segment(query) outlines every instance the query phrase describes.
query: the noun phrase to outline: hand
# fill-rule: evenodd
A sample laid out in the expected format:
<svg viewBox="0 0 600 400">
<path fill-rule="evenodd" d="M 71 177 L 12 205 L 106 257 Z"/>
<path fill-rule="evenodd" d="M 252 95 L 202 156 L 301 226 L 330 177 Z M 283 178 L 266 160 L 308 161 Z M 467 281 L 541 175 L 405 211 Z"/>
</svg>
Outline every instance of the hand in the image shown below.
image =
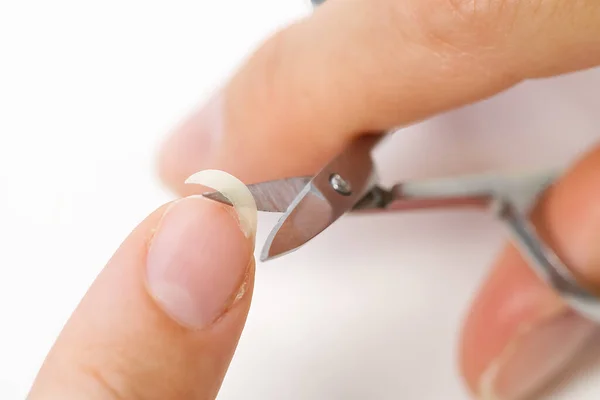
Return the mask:
<svg viewBox="0 0 600 400">
<path fill-rule="evenodd" d="M 160 176 L 183 196 L 195 191 L 182 183 L 190 174 L 205 168 L 221 168 L 248 182 L 314 172 L 356 135 L 415 122 L 443 111 L 488 97 L 525 80 L 583 69 L 600 64 L 600 9 L 594 0 L 528 2 L 524 0 L 489 2 L 454 0 L 329 0 L 310 17 L 284 30 L 266 42 L 202 111 L 188 119 L 165 144 L 160 161 Z M 253 234 L 240 231 L 238 221 L 217 204 L 190 196 L 158 209 L 134 230 L 98 277 L 64 329 L 36 379 L 29 398 L 156 399 L 214 399 L 233 354 L 249 308 L 253 284 Z M 523 399 L 551 379 L 598 328 L 573 314 L 558 297 L 535 277 L 517 251 L 508 244 L 480 293 L 464 328 L 461 369 L 474 394 L 484 399 Z M 544 197 L 535 210 L 534 220 L 544 237 L 578 274 L 600 285 L 600 258 L 595 241 L 600 233 L 600 149 L 590 152 Z"/>
<path fill-rule="evenodd" d="M 309 17 L 281 31 L 264 44 L 202 110 L 185 122 L 166 143 L 161 155 L 161 176 L 180 194 L 190 193 L 181 183 L 189 173 L 205 168 L 221 168 L 248 182 L 314 173 L 356 135 L 410 124 L 454 108 L 489 97 L 524 80 L 552 76 L 600 65 L 600 9 L 596 0 L 571 1 L 386 0 L 328 0 Z M 491 392 L 506 400 L 523 399 L 551 379 L 598 328 L 572 314 L 554 292 L 544 286 L 513 247 L 507 244 L 478 295 L 464 327 L 461 348 L 461 371 L 475 396 L 489 399 Z M 542 199 L 534 214 L 535 223 L 546 241 L 553 246 L 567 264 L 592 284 L 600 284 L 600 173 L 600 148 L 589 153 Z"/>
</svg>

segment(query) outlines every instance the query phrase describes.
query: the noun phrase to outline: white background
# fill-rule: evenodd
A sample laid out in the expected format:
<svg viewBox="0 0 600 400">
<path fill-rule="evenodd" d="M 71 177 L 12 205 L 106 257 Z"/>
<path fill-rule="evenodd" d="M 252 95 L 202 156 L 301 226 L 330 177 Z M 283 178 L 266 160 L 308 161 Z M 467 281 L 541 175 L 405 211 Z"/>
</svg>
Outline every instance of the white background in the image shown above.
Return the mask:
<svg viewBox="0 0 600 400">
<path fill-rule="evenodd" d="M 68 317 L 100 269 L 129 231 L 154 208 L 171 198 L 154 177 L 154 153 L 166 133 L 228 75 L 274 29 L 310 11 L 303 0 L 140 1 L 106 0 L 101 2 L 22 0 L 0 0 L 0 244 L 0 399 L 23 399 L 44 357 Z M 255 300 L 244 335 L 221 394 L 221 399 L 468 399 L 455 368 L 458 333 L 471 297 L 503 239 L 503 231 L 489 216 L 457 212 L 344 219 L 319 238 L 291 256 L 258 267 Z M 600 138 L 600 70 L 523 85 L 489 101 L 439 117 L 397 135 L 380 154 L 381 172 L 387 182 L 407 177 L 448 175 L 463 172 L 563 165 Z M 598 399 L 600 380 L 589 375 L 556 399 Z M 264 237 L 274 219 L 262 219 L 258 241 Z"/>
</svg>

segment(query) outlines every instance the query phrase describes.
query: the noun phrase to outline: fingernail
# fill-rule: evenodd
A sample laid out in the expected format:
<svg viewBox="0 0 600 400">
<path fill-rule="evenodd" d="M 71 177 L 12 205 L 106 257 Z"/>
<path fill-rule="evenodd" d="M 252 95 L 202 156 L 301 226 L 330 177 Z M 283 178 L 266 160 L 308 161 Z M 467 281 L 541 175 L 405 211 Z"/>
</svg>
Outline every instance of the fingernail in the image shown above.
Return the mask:
<svg viewBox="0 0 600 400">
<path fill-rule="evenodd" d="M 205 328 L 216 320 L 229 308 L 243 288 L 252 257 L 253 237 L 248 237 L 240 228 L 239 216 L 226 207 L 198 196 L 192 196 L 174 202 L 165 213 L 150 244 L 147 256 L 147 285 L 149 293 L 167 314 L 182 325 L 197 329 Z"/>
<path fill-rule="evenodd" d="M 482 376 L 480 383 L 480 397 L 484 400 L 524 400 L 528 399 L 556 377 L 579 353 L 597 331 L 597 325 L 569 311 L 564 311 L 528 329 L 524 329 L 505 349 L 501 356 L 493 362 Z"/>
<path fill-rule="evenodd" d="M 237 178 L 230 174 L 219 170 L 203 170 L 192 175 L 184 182 L 187 184 L 196 184 L 206 186 L 220 192 L 223 195 L 230 201 L 234 209 L 237 214 L 241 229 L 246 236 L 253 239 L 257 228 L 257 206 L 254 197 L 246 185 Z"/>
</svg>

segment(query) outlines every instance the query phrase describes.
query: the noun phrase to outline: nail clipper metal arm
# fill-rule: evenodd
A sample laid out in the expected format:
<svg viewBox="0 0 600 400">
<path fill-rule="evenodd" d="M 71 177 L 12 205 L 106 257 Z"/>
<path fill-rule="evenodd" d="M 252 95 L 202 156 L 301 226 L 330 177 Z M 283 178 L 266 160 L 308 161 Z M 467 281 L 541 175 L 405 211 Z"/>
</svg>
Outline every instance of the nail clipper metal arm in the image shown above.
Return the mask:
<svg viewBox="0 0 600 400">
<path fill-rule="evenodd" d="M 496 211 L 498 216 L 508 228 L 517 247 L 533 269 L 542 280 L 561 295 L 564 301 L 574 310 L 594 322 L 600 323 L 600 300 L 599 293 L 586 287 L 562 261 L 558 255 L 540 237 L 532 223 L 520 213 L 509 202 L 498 202 Z"/>
<path fill-rule="evenodd" d="M 464 208 L 477 208 L 486 209 L 493 202 L 494 198 L 491 193 L 483 193 L 459 195 L 421 196 L 409 196 L 403 193 L 402 189 L 402 185 L 398 185 L 387 191 L 378 187 L 367 194 L 353 209 L 351 213 L 357 213 L 362 211 L 370 213 L 397 211 L 409 211 L 435 209 Z"/>
<path fill-rule="evenodd" d="M 420 181 L 411 181 L 397 184 L 388 190 L 378 187 L 374 188 L 362 199 L 356 205 L 352 211 L 380 211 L 433 209 L 442 208 L 486 208 L 499 197 L 505 197 L 507 193 L 522 192 L 535 195 L 558 177 L 558 173 L 554 171 L 544 171 L 539 173 L 528 175 L 505 176 L 483 175 Z"/>
<path fill-rule="evenodd" d="M 354 211 L 382 212 L 458 208 L 471 208 L 485 210 L 492 210 L 508 229 L 515 244 L 536 274 L 547 284 L 561 295 L 565 301 L 577 312 L 591 320 L 600 323 L 600 298 L 597 293 L 585 287 L 561 260 L 551 247 L 547 246 L 527 217 L 525 212 L 519 211 L 513 202 L 501 190 L 503 180 L 482 177 L 478 180 L 471 178 L 460 178 L 456 180 L 408 183 L 395 185 L 390 191 L 376 187 L 355 207 Z M 534 198 L 557 179 L 558 173 L 551 172 L 522 179 L 533 190 Z"/>
</svg>

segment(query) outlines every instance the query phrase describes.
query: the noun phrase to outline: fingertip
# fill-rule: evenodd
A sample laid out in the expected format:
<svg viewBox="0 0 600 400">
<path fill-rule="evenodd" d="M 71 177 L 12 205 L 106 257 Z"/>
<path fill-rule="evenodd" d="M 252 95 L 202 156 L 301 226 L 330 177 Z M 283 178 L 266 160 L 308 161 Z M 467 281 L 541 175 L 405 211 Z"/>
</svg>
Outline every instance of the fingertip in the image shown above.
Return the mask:
<svg viewBox="0 0 600 400">
<path fill-rule="evenodd" d="M 106 398 L 214 398 L 230 362 L 246 320 L 253 288 L 254 262 L 250 240 L 241 230 L 238 221 L 223 207 L 214 202 L 196 196 L 178 200 L 160 208 L 140 224 L 123 243 L 93 284 L 61 333 L 36 379 L 30 398 L 76 398 L 102 395 Z"/>
<path fill-rule="evenodd" d="M 564 311 L 565 307 L 556 295 L 541 283 L 538 277 L 529 269 L 518 250 L 513 245 L 508 245 L 499 256 L 480 291 L 476 295 L 462 330 L 460 346 L 460 367 L 464 378 L 471 391 L 479 396 L 485 383 L 484 374 L 494 368 L 494 364 L 510 346 L 512 340 L 530 329 L 530 327 Z M 488 400 L 485 396 L 480 398 Z"/>
<path fill-rule="evenodd" d="M 237 216 L 241 229 L 254 246 L 255 235 L 257 228 L 257 206 L 253 195 L 245 184 L 232 175 L 223 171 L 215 170 L 202 170 L 187 178 L 185 183 L 207 186 L 218 191 L 230 201 Z"/>
<path fill-rule="evenodd" d="M 576 357 L 592 335 L 598 331 L 598 325 L 582 317 L 569 308 L 557 293 L 545 285 L 514 246 L 508 245 L 500 255 L 476 297 L 464 326 L 461 341 L 461 370 L 470 389 L 484 400 L 493 398 L 503 400 L 520 400 L 542 388 L 555 377 Z M 584 155 L 541 199 L 532 213 L 532 220 L 541 236 L 582 283 L 596 288 L 600 282 L 600 262 L 597 243 L 600 238 L 600 175 L 600 147 Z"/>
<path fill-rule="evenodd" d="M 202 197 L 194 196 L 176 201 L 168 208 L 159 224 L 149 247 L 145 263 L 147 287 L 152 297 L 160 304 L 162 309 L 176 321 L 194 329 L 205 329 L 225 311 L 244 285 L 255 239 L 246 235 L 237 217 L 233 216 L 225 207 Z"/>
</svg>

